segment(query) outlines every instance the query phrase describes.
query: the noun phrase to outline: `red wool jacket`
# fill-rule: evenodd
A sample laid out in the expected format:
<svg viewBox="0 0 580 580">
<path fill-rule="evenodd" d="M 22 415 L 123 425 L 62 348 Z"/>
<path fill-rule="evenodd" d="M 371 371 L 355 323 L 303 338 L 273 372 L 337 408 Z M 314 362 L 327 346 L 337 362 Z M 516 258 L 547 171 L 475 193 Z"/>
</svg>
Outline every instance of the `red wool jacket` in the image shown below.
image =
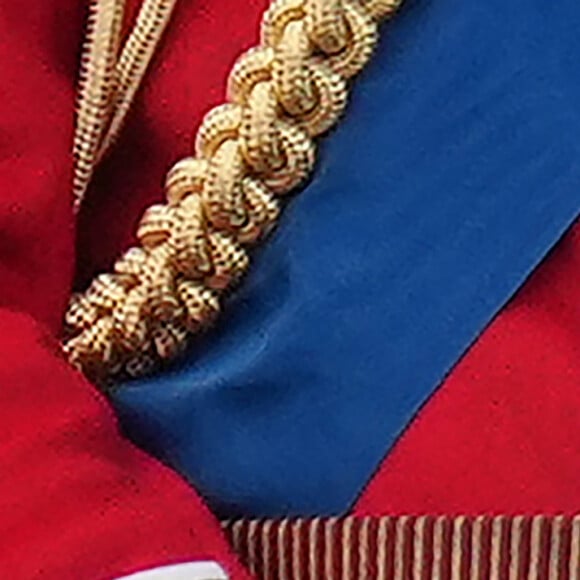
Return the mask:
<svg viewBox="0 0 580 580">
<path fill-rule="evenodd" d="M 62 315 L 72 288 L 75 265 L 80 286 L 131 242 L 136 220 L 145 206 L 161 197 L 161 177 L 174 160 L 190 152 L 192 136 L 205 111 L 223 100 L 225 80 L 234 57 L 254 43 L 258 22 L 268 0 L 185 0 L 178 4 L 173 23 L 118 146 L 97 175 L 76 225 L 71 210 L 71 150 L 75 87 L 85 12 L 80 0 L 29 0 L 0 6 L 0 280 L 0 466 L 0 576 L 13 579 L 110 579 L 159 566 L 188 562 L 216 562 L 233 578 L 246 578 L 221 535 L 218 523 L 183 480 L 124 440 L 105 399 L 60 356 L 58 341 Z M 579 469 L 580 356 L 576 306 L 579 302 L 580 235 L 577 230 L 568 237 L 464 359 L 380 470 L 355 511 L 367 514 L 440 511 L 577 511 L 580 494 L 568 486 Z M 456 417 L 439 433 L 432 432 L 436 414 Z M 534 431 L 540 417 L 554 426 L 548 435 Z M 479 443 L 464 434 L 481 430 Z M 472 464 L 475 455 L 485 468 L 480 472 Z M 505 469 L 503 478 L 485 476 Z"/>
</svg>

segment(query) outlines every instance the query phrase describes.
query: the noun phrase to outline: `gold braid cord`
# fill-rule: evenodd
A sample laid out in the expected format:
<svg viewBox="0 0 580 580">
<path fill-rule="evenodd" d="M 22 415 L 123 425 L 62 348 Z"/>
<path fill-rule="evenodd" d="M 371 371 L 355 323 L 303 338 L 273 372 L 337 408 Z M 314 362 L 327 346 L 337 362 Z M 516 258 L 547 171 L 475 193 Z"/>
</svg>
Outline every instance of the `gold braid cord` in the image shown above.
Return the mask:
<svg viewBox="0 0 580 580">
<path fill-rule="evenodd" d="M 260 45 L 243 54 L 235 64 L 228 80 L 227 103 L 210 111 L 201 124 L 195 143 L 195 155 L 179 161 L 166 175 L 166 203 L 149 207 L 144 214 L 137 231 L 140 246 L 129 249 L 114 265 L 114 272 L 99 275 L 84 293 L 74 295 L 66 314 L 67 338 L 64 347 L 71 363 L 100 383 L 114 377 L 140 376 L 182 351 L 189 335 L 206 327 L 220 311 L 220 295 L 242 276 L 249 264 L 246 248 L 264 237 L 274 225 L 280 211 L 277 198 L 292 191 L 308 177 L 313 168 L 315 151 L 313 139 L 334 126 L 343 111 L 347 96 L 347 83 L 367 62 L 377 41 L 377 21 L 394 13 L 402 0 L 274 0 L 263 16 Z"/>
<path fill-rule="evenodd" d="M 80 84 L 77 106 L 77 120 L 73 150 L 74 162 L 73 194 L 75 212 L 79 209 L 95 168 L 117 139 L 134 98 L 175 7 L 176 0 L 143 0 L 137 19 L 125 43 L 121 45 L 122 22 L 128 0 L 90 0 L 86 39 L 81 63 Z"/>
</svg>

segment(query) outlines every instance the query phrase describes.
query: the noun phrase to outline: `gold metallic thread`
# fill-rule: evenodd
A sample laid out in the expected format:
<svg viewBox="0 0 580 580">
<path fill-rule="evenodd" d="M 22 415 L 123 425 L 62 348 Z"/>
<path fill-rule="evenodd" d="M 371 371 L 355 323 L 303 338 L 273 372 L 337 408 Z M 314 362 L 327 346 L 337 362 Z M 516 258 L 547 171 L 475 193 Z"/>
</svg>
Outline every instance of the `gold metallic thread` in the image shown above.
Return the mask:
<svg viewBox="0 0 580 580">
<path fill-rule="evenodd" d="M 205 328 L 220 312 L 220 296 L 241 278 L 250 263 L 246 249 L 270 232 L 280 212 L 277 197 L 290 193 L 311 175 L 315 158 L 314 139 L 332 127 L 339 120 L 347 101 L 347 83 L 367 62 L 376 44 L 378 20 L 393 15 L 401 0 L 274 0 L 262 18 L 261 43 L 243 54 L 234 65 L 228 80 L 227 102 L 208 112 L 197 133 L 193 155 L 177 162 L 168 173 L 165 181 L 166 203 L 147 208 L 136 231 L 140 246 L 131 249 L 116 262 L 113 273 L 98 276 L 85 293 L 73 296 L 65 319 L 68 337 L 63 347 L 71 363 L 101 383 L 114 376 L 139 376 L 182 351 L 189 336 Z M 97 92 L 99 101 L 91 108 L 87 103 L 88 85 L 81 85 L 75 152 L 81 152 L 74 194 L 80 199 L 96 163 L 114 140 L 175 2 L 148 0 L 144 4 L 138 26 L 149 34 L 133 33 L 116 63 L 96 58 L 103 42 L 115 43 L 118 36 L 119 2 L 98 0 L 92 26 L 93 36 L 86 54 L 98 63 L 107 82 Z M 139 61 L 141 36 L 149 43 L 143 51 L 145 62 Z M 97 32 L 108 24 L 109 36 L 103 40 Z M 93 117 L 85 113 L 89 109 L 97 111 Z"/>
</svg>

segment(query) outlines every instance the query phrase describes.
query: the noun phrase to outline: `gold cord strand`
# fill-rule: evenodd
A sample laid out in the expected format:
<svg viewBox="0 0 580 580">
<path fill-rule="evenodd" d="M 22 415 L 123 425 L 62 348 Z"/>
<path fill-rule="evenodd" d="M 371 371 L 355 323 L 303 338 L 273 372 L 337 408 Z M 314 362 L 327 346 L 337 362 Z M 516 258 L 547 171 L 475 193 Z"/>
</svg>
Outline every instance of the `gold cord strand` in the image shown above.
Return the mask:
<svg viewBox="0 0 580 580">
<path fill-rule="evenodd" d="M 116 76 L 115 69 L 118 55 L 125 0 L 92 0 L 89 6 L 89 16 L 87 24 L 87 34 L 82 56 L 77 107 L 77 117 L 73 149 L 74 163 L 73 194 L 75 209 L 79 207 L 93 173 L 100 143 L 106 131 L 112 107 Z"/>
<path fill-rule="evenodd" d="M 76 127 L 73 151 L 75 162 L 73 182 L 73 195 L 75 212 L 79 209 L 95 169 L 118 137 L 130 108 L 176 4 L 176 0 L 144 0 L 133 26 L 123 46 L 120 46 L 122 22 L 126 9 L 127 0 L 92 0 L 89 6 L 89 15 L 86 40 L 82 57 Z"/>
<path fill-rule="evenodd" d="M 198 131 L 193 156 L 180 161 L 169 172 L 166 179 L 166 203 L 152 206 L 144 213 L 136 234 L 141 246 L 132 248 L 116 262 L 113 273 L 98 276 L 86 291 L 73 297 L 66 315 L 67 340 L 63 346 L 71 363 L 102 384 L 113 377 L 139 376 L 182 351 L 189 335 L 201 331 L 215 319 L 220 309 L 220 298 L 245 272 L 249 263 L 246 248 L 265 236 L 275 224 L 279 211 L 278 197 L 290 193 L 311 174 L 315 155 L 314 139 L 333 126 L 343 112 L 347 97 L 347 82 L 366 64 L 377 41 L 377 20 L 393 15 L 401 0 L 273 0 L 262 18 L 261 44 L 242 55 L 234 65 L 228 80 L 227 102 L 208 112 Z M 117 110 L 126 110 L 134 95 L 132 76 L 125 72 L 122 95 Z M 133 69 L 145 70 L 135 61 Z"/>
<path fill-rule="evenodd" d="M 113 107 L 113 113 L 108 130 L 101 143 L 96 162 L 100 162 L 117 139 L 125 120 L 127 114 L 153 57 L 172 14 L 177 0 L 144 0 L 135 23 L 122 49 L 116 68 L 116 78 L 117 84 Z"/>
</svg>

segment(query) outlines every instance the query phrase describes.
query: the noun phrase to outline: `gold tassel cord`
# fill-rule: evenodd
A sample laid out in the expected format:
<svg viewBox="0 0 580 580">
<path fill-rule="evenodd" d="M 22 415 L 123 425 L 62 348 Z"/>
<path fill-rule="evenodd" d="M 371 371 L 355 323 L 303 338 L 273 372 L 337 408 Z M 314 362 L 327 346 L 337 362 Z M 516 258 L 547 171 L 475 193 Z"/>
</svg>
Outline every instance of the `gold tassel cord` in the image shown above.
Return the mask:
<svg viewBox="0 0 580 580">
<path fill-rule="evenodd" d="M 77 108 L 77 116 L 73 148 L 74 164 L 73 190 L 75 209 L 79 207 L 94 170 L 100 144 L 105 133 L 112 106 L 116 77 L 115 69 L 118 55 L 124 8 L 124 0 L 102 0 L 91 4 L 87 25 L 87 39 L 82 56 Z"/>
<path fill-rule="evenodd" d="M 124 45 L 116 66 L 117 84 L 110 123 L 107 133 L 103 139 L 97 156 L 96 163 L 100 162 L 107 153 L 118 137 L 137 92 L 141 84 L 174 10 L 177 0 L 144 0 L 134 25 Z"/>
<path fill-rule="evenodd" d="M 74 168 L 73 189 L 74 207 L 78 210 L 96 167 L 106 154 L 119 135 L 128 112 L 175 7 L 176 0 L 144 0 L 136 20 L 123 46 L 121 48 L 121 31 L 127 0 L 94 0 L 90 3 L 86 38 L 81 65 L 74 144 L 73 148 L 75 164 Z"/>
<path fill-rule="evenodd" d="M 71 363 L 102 384 L 114 376 L 139 376 L 182 351 L 190 335 L 204 329 L 220 312 L 220 297 L 243 275 L 249 264 L 247 247 L 263 238 L 273 228 L 279 213 L 278 198 L 292 192 L 310 176 L 315 160 L 314 139 L 332 127 L 342 115 L 346 103 L 348 81 L 366 65 L 376 44 L 378 21 L 394 14 L 402 0 L 273 0 L 263 17 L 260 44 L 243 54 L 234 65 L 228 80 L 227 102 L 209 112 L 198 129 L 193 155 L 178 162 L 168 173 L 165 186 L 166 203 L 151 206 L 142 217 L 136 234 L 140 245 L 129 250 L 115 263 L 113 273 L 99 275 L 85 292 L 73 296 L 65 318 L 68 338 L 63 347 Z M 90 145 L 78 148 L 90 150 L 91 158 L 84 163 L 80 176 L 84 188 L 102 154 L 114 141 L 147 65 L 140 58 L 150 59 L 156 42 L 142 51 L 138 39 L 159 39 L 175 2 L 144 2 L 141 14 L 157 14 L 137 24 L 150 33 L 131 35 L 115 66 L 115 80 L 103 88 L 101 119 L 90 132 Z M 118 32 L 109 16 L 109 45 Z M 110 58 L 103 68 L 110 72 Z"/>
</svg>

